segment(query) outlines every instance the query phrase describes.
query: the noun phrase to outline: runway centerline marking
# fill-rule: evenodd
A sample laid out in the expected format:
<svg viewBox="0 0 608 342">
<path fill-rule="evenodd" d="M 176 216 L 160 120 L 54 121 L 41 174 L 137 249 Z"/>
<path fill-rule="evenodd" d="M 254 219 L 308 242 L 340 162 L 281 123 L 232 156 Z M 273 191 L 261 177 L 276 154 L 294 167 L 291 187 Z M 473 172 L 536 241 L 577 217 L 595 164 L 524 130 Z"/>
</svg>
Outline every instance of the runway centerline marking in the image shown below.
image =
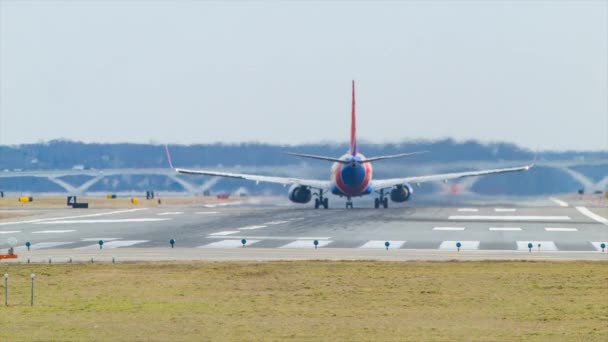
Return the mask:
<svg viewBox="0 0 608 342">
<path fill-rule="evenodd" d="M 572 219 L 568 216 L 523 216 L 507 215 L 509 216 L 501 215 L 453 215 L 448 217 L 449 220 L 475 220 L 502 221 L 533 221 L 537 220 L 542 221 L 542 220 L 551 221 L 566 221 Z"/>
<path fill-rule="evenodd" d="M 69 224 L 88 224 L 111 223 L 127 223 L 150 222 L 154 222 L 172 220 L 168 218 L 134 218 L 130 219 L 103 219 L 81 220 L 62 220 L 48 221 L 33 223 L 39 225 L 51 225 L 62 224 L 60 225 Z"/>
<path fill-rule="evenodd" d="M 580 206 L 575 208 L 582 214 L 598 222 L 608 225 L 608 219 L 594 213 L 585 207 Z"/>
<path fill-rule="evenodd" d="M 44 230 L 42 231 L 35 231 L 31 233 L 34 234 L 48 234 L 61 233 L 65 233 L 74 232 L 77 230 Z"/>
<path fill-rule="evenodd" d="M 219 212 L 213 211 L 206 211 L 202 212 L 197 212 L 194 214 L 201 215 L 205 215 L 216 214 Z"/>
<path fill-rule="evenodd" d="M 258 229 L 265 228 L 268 226 L 264 225 L 254 225 L 250 226 L 247 226 L 239 228 L 236 229 L 240 230 L 253 230 Z"/>
<path fill-rule="evenodd" d="M 434 227 L 433 230 L 442 231 L 462 231 L 466 229 L 465 227 Z"/>
<path fill-rule="evenodd" d="M 570 205 L 566 202 L 553 197 L 549 197 L 549 199 L 558 205 L 562 207 L 567 207 Z"/>
<path fill-rule="evenodd" d="M 280 247 L 278 248 L 306 248 L 313 249 L 315 248 L 314 241 L 313 239 L 310 239 L 306 240 L 297 240 L 287 244 Z M 317 248 L 323 247 L 328 245 L 334 241 L 328 240 L 323 240 L 317 239 L 318 243 Z"/>
<path fill-rule="evenodd" d="M 156 214 L 159 216 L 174 215 L 181 215 L 185 213 L 183 212 L 162 212 L 164 213 L 160 213 Z"/>
<path fill-rule="evenodd" d="M 136 208 L 134 209 L 120 210 L 116 211 L 97 213 L 93 214 L 70 216 L 62 217 L 58 217 L 39 219 L 21 221 L 5 222 L 0 222 L 0 226 L 20 224 L 35 223 L 51 221 L 60 220 L 64 220 L 82 218 L 96 217 L 103 216 L 127 213 L 144 210 L 148 210 L 148 208 Z"/>
<path fill-rule="evenodd" d="M 489 230 L 492 231 L 522 231 L 522 229 L 518 227 L 490 227 Z"/>
<path fill-rule="evenodd" d="M 273 221 L 262 223 L 265 225 L 277 225 L 287 223 L 289 223 L 289 221 L 284 221 L 284 220 L 282 221 Z"/>
<path fill-rule="evenodd" d="M 579 230 L 576 228 L 555 227 L 554 227 L 547 227 L 546 226 L 545 231 L 564 232 L 568 232 L 577 231 Z"/>
<path fill-rule="evenodd" d="M 239 231 L 237 230 L 235 231 L 222 231 L 214 233 L 208 234 L 211 236 L 224 236 L 239 233 Z"/>
<path fill-rule="evenodd" d="M 480 210 L 476 208 L 460 208 L 456 211 L 461 212 L 477 212 Z"/>
<path fill-rule="evenodd" d="M 558 249 L 553 241 L 518 241 L 516 242 L 517 244 L 518 250 L 528 250 L 528 243 L 532 243 L 533 246 L 532 251 L 538 251 L 538 244 L 541 244 L 540 251 L 557 251 Z"/>
<path fill-rule="evenodd" d="M 10 234 L 19 233 L 22 231 L 0 231 L 0 235 L 3 234 Z"/>
<path fill-rule="evenodd" d="M 385 242 L 386 244 L 386 240 L 370 240 L 363 245 L 357 248 L 372 249 L 386 249 Z M 389 248 L 398 249 L 402 247 L 405 243 L 407 241 L 392 241 L 388 240 L 389 244 Z"/>
<path fill-rule="evenodd" d="M 197 247 L 200 248 L 232 248 L 243 247 L 241 240 L 223 240 Z M 246 246 L 248 246 L 256 243 L 260 241 L 261 240 L 250 240 L 246 241 Z"/>
<path fill-rule="evenodd" d="M 480 242 L 481 241 L 443 241 L 439 247 L 439 249 L 444 250 L 457 250 L 458 248 L 456 245 L 457 242 L 460 242 L 461 244 L 460 250 L 477 250 L 479 246 Z"/>
<path fill-rule="evenodd" d="M 517 210 L 514 208 L 494 208 L 494 211 L 497 212 L 514 212 Z"/>
</svg>

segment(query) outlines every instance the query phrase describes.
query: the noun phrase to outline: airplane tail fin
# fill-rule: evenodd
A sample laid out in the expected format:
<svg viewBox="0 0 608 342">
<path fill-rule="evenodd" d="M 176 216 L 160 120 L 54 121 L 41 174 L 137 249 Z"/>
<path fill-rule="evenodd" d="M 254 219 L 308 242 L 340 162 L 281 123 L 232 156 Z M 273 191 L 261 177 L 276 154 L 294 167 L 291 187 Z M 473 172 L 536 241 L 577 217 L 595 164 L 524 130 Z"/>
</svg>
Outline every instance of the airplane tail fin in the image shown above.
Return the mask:
<svg viewBox="0 0 608 342">
<path fill-rule="evenodd" d="M 166 143 L 165 148 L 166 154 L 169 165 L 171 169 L 175 169 L 172 162 L 171 156 L 169 150 L 168 146 Z"/>
<path fill-rule="evenodd" d="M 352 84 L 352 101 L 351 122 L 351 126 L 350 149 L 350 154 L 354 156 L 358 153 L 356 139 L 356 114 L 355 107 L 356 109 L 355 96 L 355 82 L 353 79 Z"/>
</svg>

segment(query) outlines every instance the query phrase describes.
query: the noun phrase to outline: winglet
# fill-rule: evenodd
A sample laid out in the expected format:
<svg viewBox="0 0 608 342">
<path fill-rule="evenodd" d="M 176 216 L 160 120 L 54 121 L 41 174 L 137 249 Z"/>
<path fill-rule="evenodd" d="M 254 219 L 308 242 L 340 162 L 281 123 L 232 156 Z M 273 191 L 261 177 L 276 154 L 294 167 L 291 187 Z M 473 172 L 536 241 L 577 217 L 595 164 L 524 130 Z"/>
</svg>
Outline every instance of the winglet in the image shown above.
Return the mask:
<svg viewBox="0 0 608 342">
<path fill-rule="evenodd" d="M 169 165 L 171 169 L 175 169 L 172 163 L 172 161 L 170 153 L 168 147 L 167 143 L 165 146 L 165 148 L 166 154 Z"/>
</svg>

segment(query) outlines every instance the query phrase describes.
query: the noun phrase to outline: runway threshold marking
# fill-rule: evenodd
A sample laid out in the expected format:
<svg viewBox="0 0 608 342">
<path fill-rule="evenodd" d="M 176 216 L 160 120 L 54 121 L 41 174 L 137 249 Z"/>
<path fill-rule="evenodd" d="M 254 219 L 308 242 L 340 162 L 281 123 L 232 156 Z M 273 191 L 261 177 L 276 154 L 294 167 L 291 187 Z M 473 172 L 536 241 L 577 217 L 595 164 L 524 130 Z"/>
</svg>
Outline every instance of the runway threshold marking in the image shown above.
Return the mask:
<svg viewBox="0 0 608 342">
<path fill-rule="evenodd" d="M 457 242 L 460 242 L 461 244 L 460 250 L 477 250 L 479 246 L 480 242 L 481 241 L 443 241 L 439 247 L 440 250 L 456 250 L 458 249 L 456 245 Z"/>
<path fill-rule="evenodd" d="M 63 220 L 83 218 L 96 217 L 111 215 L 134 212 L 137 211 L 146 210 L 149 208 L 137 208 L 133 209 L 121 210 L 116 211 L 97 213 L 93 214 L 70 216 L 39 219 L 21 221 L 3 222 L 0 223 L 0 226 L 20 224 L 36 223 L 43 222 L 59 220 Z"/>
<path fill-rule="evenodd" d="M 608 225 L 608 219 L 594 213 L 585 207 L 580 207 L 580 206 L 575 208 L 582 214 L 598 222 Z"/>
<path fill-rule="evenodd" d="M 197 248 L 232 248 L 241 247 L 243 246 L 241 240 L 233 239 L 229 239 L 231 240 L 223 240 L 211 243 L 206 245 L 200 246 Z M 246 245 L 247 246 L 254 244 L 260 241 L 261 240 L 247 240 Z"/>
<path fill-rule="evenodd" d="M 56 234 L 65 233 L 74 232 L 77 230 L 45 230 L 41 231 L 35 231 L 31 233 L 33 234 Z"/>
<path fill-rule="evenodd" d="M 440 231 L 462 231 L 466 229 L 465 227 L 434 227 L 433 230 Z"/>
<path fill-rule="evenodd" d="M 22 231 L 0 231 L 0 235 L 3 234 L 10 234 L 19 233 Z"/>
<path fill-rule="evenodd" d="M 264 225 L 254 225 L 250 226 L 247 226 L 239 228 L 236 229 L 240 230 L 253 230 L 258 229 L 265 228 L 268 226 Z"/>
<path fill-rule="evenodd" d="M 558 205 L 562 207 L 567 207 L 570 205 L 566 202 L 553 197 L 549 197 L 550 200 Z"/>
<path fill-rule="evenodd" d="M 545 231 L 562 232 L 569 232 L 578 231 L 578 229 L 576 228 L 555 227 L 554 227 L 547 227 L 546 226 Z"/>
<path fill-rule="evenodd" d="M 480 210 L 476 208 L 460 208 L 456 211 L 463 212 L 477 212 Z"/>
<path fill-rule="evenodd" d="M 154 222 L 172 220 L 168 218 L 133 218 L 129 219 L 103 219 L 81 220 L 62 220 L 39 222 L 33 224 L 40 225 L 53 225 L 62 224 L 60 225 L 69 224 L 88 224 L 111 223 L 127 223 L 150 222 Z"/>
<path fill-rule="evenodd" d="M 312 239 L 308 240 L 297 240 L 287 244 L 280 247 L 278 248 L 305 248 L 314 249 L 314 241 L 315 240 Z M 323 247 L 328 245 L 334 241 L 328 240 L 323 240 L 317 239 L 318 243 L 317 248 Z"/>
<path fill-rule="evenodd" d="M 533 246 L 532 251 L 538 251 L 538 244 L 542 245 L 541 246 L 540 250 L 543 251 L 557 251 L 558 249 L 553 241 L 516 241 L 518 250 L 528 250 L 528 243 L 532 243 Z"/>
<path fill-rule="evenodd" d="M 490 227 L 489 230 L 492 231 L 522 231 L 522 228 L 518 227 Z"/>
<path fill-rule="evenodd" d="M 602 250 L 601 244 L 603 243 L 604 244 L 608 245 L 608 241 L 603 241 L 605 242 L 591 242 L 591 243 L 594 247 L 596 250 L 601 252 Z M 606 252 L 606 249 L 605 250 Z"/>
<path fill-rule="evenodd" d="M 214 233 L 208 234 L 211 236 L 224 236 L 234 234 L 240 232 L 237 230 L 235 231 L 222 231 Z"/>
<path fill-rule="evenodd" d="M 494 208 L 494 211 L 497 212 L 514 212 L 517 210 L 514 208 Z"/>
<path fill-rule="evenodd" d="M 535 220 L 544 221 L 567 221 L 572 219 L 568 216 L 527 216 L 523 215 L 521 216 L 511 215 L 453 215 L 448 217 L 449 220 L 473 220 L 506 221 L 537 221 Z"/>
<path fill-rule="evenodd" d="M 387 240 L 371 240 L 357 248 L 370 249 L 386 249 L 385 243 Z M 388 240 L 389 243 L 390 243 L 389 248 L 396 249 L 398 249 L 402 247 L 406 242 L 407 241 L 394 241 Z"/>
</svg>

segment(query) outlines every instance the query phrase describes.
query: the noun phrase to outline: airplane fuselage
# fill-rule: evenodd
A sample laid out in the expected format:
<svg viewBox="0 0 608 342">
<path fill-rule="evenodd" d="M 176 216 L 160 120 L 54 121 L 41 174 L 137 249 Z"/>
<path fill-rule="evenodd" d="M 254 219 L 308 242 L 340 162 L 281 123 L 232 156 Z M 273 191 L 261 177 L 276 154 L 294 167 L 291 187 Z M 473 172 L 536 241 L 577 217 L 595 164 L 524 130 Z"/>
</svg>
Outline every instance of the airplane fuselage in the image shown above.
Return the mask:
<svg viewBox="0 0 608 342">
<path fill-rule="evenodd" d="M 365 156 L 359 153 L 352 155 L 347 153 L 339 158 L 347 163 L 333 163 L 331 170 L 331 192 L 336 195 L 350 197 L 355 197 L 369 194 L 373 191 L 371 184 L 373 173 L 373 169 L 370 162 L 363 163 L 360 161 L 365 160 Z"/>
</svg>

